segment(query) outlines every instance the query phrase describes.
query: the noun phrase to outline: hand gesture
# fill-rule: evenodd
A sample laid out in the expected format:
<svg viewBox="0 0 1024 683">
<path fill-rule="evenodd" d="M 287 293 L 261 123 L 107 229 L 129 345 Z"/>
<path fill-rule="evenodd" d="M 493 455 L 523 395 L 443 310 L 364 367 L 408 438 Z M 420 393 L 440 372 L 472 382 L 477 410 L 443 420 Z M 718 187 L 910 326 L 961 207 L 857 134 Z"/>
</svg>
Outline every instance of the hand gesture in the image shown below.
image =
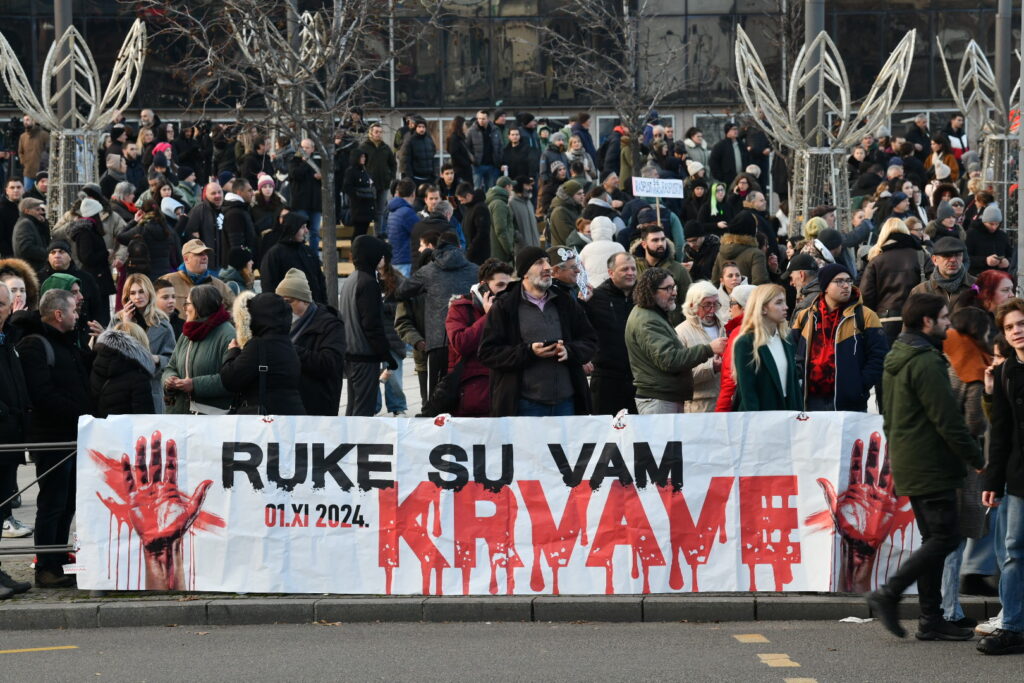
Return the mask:
<svg viewBox="0 0 1024 683">
<path fill-rule="evenodd" d="M 136 309 L 135 305 L 129 300 L 118 313 L 119 318 L 124 322 L 132 322 L 133 317 Z"/>
<path fill-rule="evenodd" d="M 539 358 L 550 358 L 556 356 L 558 352 L 558 343 L 552 344 L 545 346 L 543 342 L 535 342 L 531 344 L 531 351 Z"/>
<path fill-rule="evenodd" d="M 711 341 L 709 345 L 711 349 L 716 356 L 721 356 L 724 352 L 727 346 L 727 337 L 721 337 Z"/>
<path fill-rule="evenodd" d="M 865 466 L 863 455 L 864 443 L 859 439 L 855 442 L 851 454 L 850 477 L 847 489 L 838 496 L 831 482 L 823 478 L 817 480 L 825 498 L 828 511 L 808 517 L 807 524 L 827 528 L 829 517 L 835 530 L 842 538 L 842 561 L 839 590 L 847 592 L 866 592 L 872 589 L 871 581 L 877 550 L 894 531 L 908 526 L 914 521 L 908 498 L 895 496 L 887 448 L 879 471 L 879 454 L 881 447 L 881 435 L 876 432 L 870 438 Z"/>
<path fill-rule="evenodd" d="M 108 472 L 107 480 L 119 498 L 105 498 L 97 492 L 97 496 L 119 520 L 128 524 L 139 535 L 146 557 L 147 574 L 146 589 L 180 590 L 184 587 L 181 542 L 183 536 L 195 522 L 212 481 L 206 480 L 199 484 L 191 496 L 179 491 L 177 481 L 177 454 L 175 441 L 169 440 L 166 445 L 166 460 L 162 462 L 162 450 L 161 432 L 153 432 L 150 442 L 150 461 L 146 462 L 146 439 L 140 436 L 136 443 L 134 469 L 127 453 L 120 460 L 120 479 L 115 472 Z M 110 462 L 99 453 L 91 451 L 98 462 Z"/>
<path fill-rule="evenodd" d="M 986 258 L 986 262 L 988 266 L 996 267 L 1000 266 L 1002 259 L 995 255 L 991 255 Z"/>
<path fill-rule="evenodd" d="M 485 315 L 488 313 L 492 306 L 494 301 L 494 294 L 488 291 L 483 293 L 481 297 L 482 305 Z"/>
</svg>

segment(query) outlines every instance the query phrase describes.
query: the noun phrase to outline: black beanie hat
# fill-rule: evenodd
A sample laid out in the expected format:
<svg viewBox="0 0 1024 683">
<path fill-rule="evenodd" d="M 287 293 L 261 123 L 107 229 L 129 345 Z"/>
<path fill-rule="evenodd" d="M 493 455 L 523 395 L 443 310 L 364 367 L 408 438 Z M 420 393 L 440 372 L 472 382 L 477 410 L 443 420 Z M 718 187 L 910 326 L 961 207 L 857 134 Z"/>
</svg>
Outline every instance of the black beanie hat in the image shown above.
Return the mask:
<svg viewBox="0 0 1024 683">
<path fill-rule="evenodd" d="M 228 256 L 228 264 L 236 270 L 239 271 L 243 270 L 249 261 L 253 260 L 253 255 L 250 249 L 244 246 L 239 246 L 231 249 Z"/>
<path fill-rule="evenodd" d="M 740 212 L 732 219 L 727 224 L 726 232 L 731 234 L 740 235 L 755 236 L 757 228 L 757 220 L 749 210 L 745 210 Z"/>
<path fill-rule="evenodd" d="M 835 277 L 842 274 L 852 275 L 845 265 L 833 263 L 822 266 L 818 272 L 818 280 L 821 291 L 824 292 Z"/>
<path fill-rule="evenodd" d="M 539 260 L 549 258 L 547 252 L 539 247 L 533 246 L 528 246 L 521 249 L 516 255 L 515 263 L 517 276 L 521 279 L 525 276 L 526 272 Z"/>
<path fill-rule="evenodd" d="M 684 226 L 684 239 L 692 239 L 706 236 L 707 231 L 703 224 L 699 221 L 694 219 L 686 222 Z"/>
</svg>

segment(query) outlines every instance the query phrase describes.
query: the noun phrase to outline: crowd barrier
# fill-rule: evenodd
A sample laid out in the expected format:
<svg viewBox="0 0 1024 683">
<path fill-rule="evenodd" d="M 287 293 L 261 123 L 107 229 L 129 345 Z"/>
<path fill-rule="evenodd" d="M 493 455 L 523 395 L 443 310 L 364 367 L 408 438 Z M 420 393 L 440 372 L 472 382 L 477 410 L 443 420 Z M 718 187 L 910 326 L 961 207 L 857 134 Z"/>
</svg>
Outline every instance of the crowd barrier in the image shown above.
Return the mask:
<svg viewBox="0 0 1024 683">
<path fill-rule="evenodd" d="M 629 594 L 716 591 L 865 591 L 885 581 L 919 542 L 908 500 L 894 495 L 879 415 L 794 412 L 605 417 L 456 419 L 138 415 L 80 419 L 78 443 L 77 579 L 81 588 L 108 590 L 165 589 L 244 592 L 468 595 L 505 594 Z"/>
</svg>

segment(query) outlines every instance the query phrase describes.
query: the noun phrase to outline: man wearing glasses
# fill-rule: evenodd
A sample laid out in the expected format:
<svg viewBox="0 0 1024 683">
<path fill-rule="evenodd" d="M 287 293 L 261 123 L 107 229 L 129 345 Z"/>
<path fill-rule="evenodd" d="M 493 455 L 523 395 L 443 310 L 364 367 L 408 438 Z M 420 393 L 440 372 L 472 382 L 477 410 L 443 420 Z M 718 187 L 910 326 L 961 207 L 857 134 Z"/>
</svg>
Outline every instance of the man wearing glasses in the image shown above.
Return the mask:
<svg viewBox="0 0 1024 683">
<path fill-rule="evenodd" d="M 808 411 L 844 410 L 865 412 L 871 388 L 880 382 L 888 343 L 877 315 L 864 306 L 849 269 L 840 264 L 828 264 L 818 271 L 818 280 L 821 291 L 808 305 L 797 313 L 793 321 L 793 340 L 795 344 L 798 374 L 803 380 L 805 406 Z"/>
</svg>

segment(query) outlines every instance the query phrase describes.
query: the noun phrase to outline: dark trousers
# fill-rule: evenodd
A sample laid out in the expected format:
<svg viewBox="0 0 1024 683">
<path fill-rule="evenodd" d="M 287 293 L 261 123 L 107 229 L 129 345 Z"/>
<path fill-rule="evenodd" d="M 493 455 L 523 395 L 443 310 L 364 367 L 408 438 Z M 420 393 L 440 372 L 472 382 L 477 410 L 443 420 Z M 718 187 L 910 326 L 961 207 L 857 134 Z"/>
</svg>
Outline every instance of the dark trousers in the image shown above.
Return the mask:
<svg viewBox="0 0 1024 683">
<path fill-rule="evenodd" d="M 17 482 L 17 471 L 18 465 L 15 461 L 7 462 L 0 461 L 0 503 L 14 495 L 18 489 Z M 12 515 L 11 501 L 5 504 L 0 504 L 0 524 Z M 0 456 L 9 458 L 10 454 L 0 455 Z M 21 458 L 20 453 L 17 457 Z"/>
<path fill-rule="evenodd" d="M 76 481 L 76 471 L 75 458 L 71 457 L 39 481 L 34 537 L 35 545 L 68 545 L 71 524 L 75 513 Z M 68 450 L 60 451 L 43 451 L 35 453 L 36 476 L 41 476 L 68 455 Z M 62 565 L 67 562 L 67 553 L 41 553 L 37 554 L 37 568 L 62 573 Z"/>
<path fill-rule="evenodd" d="M 922 621 L 933 622 L 943 619 L 941 587 L 944 564 L 947 555 L 958 548 L 962 540 L 959 528 L 959 514 L 955 489 L 922 496 L 911 496 L 910 500 L 923 543 L 903 564 L 897 572 L 889 578 L 883 590 L 895 597 L 899 596 L 917 580 Z"/>
<path fill-rule="evenodd" d="M 421 400 L 421 405 L 426 403 L 428 395 L 427 392 L 427 373 L 418 371 L 417 376 Z"/>
<path fill-rule="evenodd" d="M 440 380 L 447 374 L 448 364 L 448 347 L 441 347 L 427 351 L 427 371 L 426 375 L 427 389 L 427 398 L 431 395 Z"/>
<path fill-rule="evenodd" d="M 615 415 L 624 408 L 631 414 L 637 414 L 638 412 L 635 402 L 635 387 L 631 379 L 597 375 L 591 377 L 590 385 L 594 415 Z"/>
<path fill-rule="evenodd" d="M 346 416 L 361 416 L 372 417 L 376 411 L 376 402 L 379 378 L 381 371 L 379 362 L 365 362 L 348 360 L 346 364 L 347 384 L 347 397 Z"/>
</svg>

